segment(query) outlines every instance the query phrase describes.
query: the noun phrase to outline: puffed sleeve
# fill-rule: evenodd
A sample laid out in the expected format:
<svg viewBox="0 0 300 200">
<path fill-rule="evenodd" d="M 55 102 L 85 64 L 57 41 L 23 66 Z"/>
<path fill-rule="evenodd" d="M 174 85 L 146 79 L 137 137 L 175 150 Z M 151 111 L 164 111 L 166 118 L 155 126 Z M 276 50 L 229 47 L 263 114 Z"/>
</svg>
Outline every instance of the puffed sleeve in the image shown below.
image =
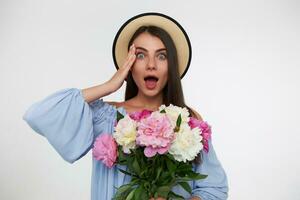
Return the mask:
<svg viewBox="0 0 300 200">
<path fill-rule="evenodd" d="M 197 196 L 201 198 L 201 200 L 226 200 L 228 197 L 228 183 L 227 176 L 221 164 L 218 159 L 214 149 L 212 145 L 212 142 L 210 138 L 209 143 L 209 152 L 207 153 L 203 152 L 202 161 L 202 163 L 195 166 L 197 172 L 199 173 L 208 175 L 205 179 L 194 181 L 192 193 L 192 196 Z"/>
<path fill-rule="evenodd" d="M 46 138 L 63 159 L 70 163 L 72 163 L 84 156 L 92 147 L 95 137 L 93 129 L 93 123 L 96 121 L 98 125 L 105 125 L 103 121 L 105 120 L 105 110 L 108 104 L 106 104 L 102 98 L 88 104 L 83 98 L 81 90 L 76 88 L 65 88 L 67 89 L 62 89 L 33 104 L 28 108 L 23 116 L 23 118 L 34 131 Z"/>
</svg>

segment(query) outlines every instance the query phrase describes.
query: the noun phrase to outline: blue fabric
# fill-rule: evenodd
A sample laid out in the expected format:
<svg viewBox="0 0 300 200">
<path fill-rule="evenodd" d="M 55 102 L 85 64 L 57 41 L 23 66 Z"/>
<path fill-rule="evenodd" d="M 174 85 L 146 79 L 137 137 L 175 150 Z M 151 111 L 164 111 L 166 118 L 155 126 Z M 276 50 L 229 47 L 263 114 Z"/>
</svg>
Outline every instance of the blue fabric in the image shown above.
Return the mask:
<svg viewBox="0 0 300 200">
<path fill-rule="evenodd" d="M 34 131 L 46 138 L 53 147 L 65 161 L 72 163 L 84 156 L 93 146 L 93 142 L 98 135 L 105 132 L 108 133 L 113 133 L 114 124 L 117 110 L 123 114 L 126 114 L 126 110 L 122 107 L 116 107 L 105 102 L 102 98 L 89 103 L 85 102 L 81 89 L 73 88 L 62 89 L 31 105 L 22 117 Z M 194 170 L 203 174 L 208 174 L 207 178 L 199 181 L 189 182 L 193 189 L 192 196 L 197 196 L 204 200 L 222 200 L 227 199 L 228 187 L 227 176 L 217 157 L 210 139 L 209 146 L 209 154 L 203 153 L 203 163 L 200 165 L 194 165 Z M 116 167 L 109 169 L 100 162 L 92 158 L 91 200 L 107 200 L 112 198 L 116 190 L 114 186 L 118 187 L 130 181 L 130 177 L 118 171 Z M 191 196 L 180 187 L 175 187 L 173 191 L 181 195 L 188 199 Z M 125 169 L 122 165 L 117 167 Z"/>
</svg>

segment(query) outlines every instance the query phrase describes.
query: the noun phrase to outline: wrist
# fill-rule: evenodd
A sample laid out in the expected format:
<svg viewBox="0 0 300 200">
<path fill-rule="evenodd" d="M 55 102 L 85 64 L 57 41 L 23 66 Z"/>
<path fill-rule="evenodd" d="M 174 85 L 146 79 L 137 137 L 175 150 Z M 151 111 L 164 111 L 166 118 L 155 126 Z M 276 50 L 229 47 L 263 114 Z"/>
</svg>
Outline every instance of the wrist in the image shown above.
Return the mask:
<svg viewBox="0 0 300 200">
<path fill-rule="evenodd" d="M 115 87 L 114 86 L 111 82 L 112 81 L 108 81 L 104 83 L 105 87 L 107 88 L 107 92 L 110 94 L 116 91 Z"/>
</svg>

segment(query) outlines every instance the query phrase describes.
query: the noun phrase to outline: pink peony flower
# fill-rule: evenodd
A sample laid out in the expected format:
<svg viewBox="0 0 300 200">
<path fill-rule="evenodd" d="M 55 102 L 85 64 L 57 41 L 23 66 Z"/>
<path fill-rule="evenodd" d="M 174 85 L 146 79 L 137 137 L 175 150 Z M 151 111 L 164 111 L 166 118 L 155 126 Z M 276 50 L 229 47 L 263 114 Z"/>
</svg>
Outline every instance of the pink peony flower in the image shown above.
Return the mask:
<svg viewBox="0 0 300 200">
<path fill-rule="evenodd" d="M 112 135 L 105 133 L 101 133 L 96 139 L 94 143 L 94 148 L 93 146 L 92 153 L 93 157 L 97 160 L 102 160 L 102 161 L 107 167 L 112 168 L 112 167 L 116 161 L 117 157 L 117 145 Z"/>
<path fill-rule="evenodd" d="M 148 157 L 152 157 L 156 155 L 156 153 L 163 154 L 167 152 L 170 147 L 170 145 L 174 138 L 174 134 L 172 125 L 170 119 L 164 114 L 160 113 L 157 111 L 151 113 L 151 115 L 146 118 L 141 119 L 141 120 L 138 125 L 138 130 L 137 134 L 136 143 L 141 146 L 147 146 L 144 150 L 144 154 Z"/>
<path fill-rule="evenodd" d="M 204 147 L 204 151 L 207 153 L 209 151 L 209 147 L 208 140 L 211 139 L 211 127 L 207 122 L 198 120 L 198 119 L 191 117 L 188 123 L 191 128 L 193 129 L 195 127 L 199 127 L 201 131 L 201 136 L 203 137 L 202 142 Z"/>
<path fill-rule="evenodd" d="M 135 112 L 129 113 L 130 118 L 138 122 L 142 119 L 147 117 L 150 116 L 153 111 L 145 109 L 141 111 L 137 111 Z"/>
</svg>

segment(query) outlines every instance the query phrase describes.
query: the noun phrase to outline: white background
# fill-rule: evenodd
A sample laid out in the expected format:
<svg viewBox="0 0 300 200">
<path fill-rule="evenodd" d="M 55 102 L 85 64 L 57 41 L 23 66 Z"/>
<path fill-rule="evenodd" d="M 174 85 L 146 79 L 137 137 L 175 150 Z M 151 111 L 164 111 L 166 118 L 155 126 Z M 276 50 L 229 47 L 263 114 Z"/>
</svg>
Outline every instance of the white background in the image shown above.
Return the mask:
<svg viewBox="0 0 300 200">
<path fill-rule="evenodd" d="M 227 173 L 230 187 L 229 200 L 278 199 L 300 199 L 300 163 L 299 159 L 300 141 L 299 111 L 300 93 L 300 4 L 297 0 L 267 1 L 252 0 L 246 1 L 204 1 L 144 0 L 114 1 L 28 0 L 24 1 L 0 0 L 0 53 L 1 129 L 0 152 L 1 159 L 0 172 L 0 200 L 42 200 L 64 199 L 81 200 L 90 198 L 91 150 L 85 157 L 71 165 L 63 160 L 43 137 L 35 133 L 22 119 L 25 110 L 33 103 L 60 89 L 73 87 L 83 88 L 100 84 L 109 79 L 115 72 L 111 53 L 112 43 L 116 32 L 123 23 L 132 16 L 148 11 L 161 12 L 171 16 L 182 24 L 190 37 L 193 53 L 190 69 L 182 81 L 185 94 L 186 103 L 194 108 L 212 125 L 213 143 L 219 159 Z M 124 84 L 120 90 L 104 98 L 105 100 L 122 101 L 125 89 Z"/>
</svg>

